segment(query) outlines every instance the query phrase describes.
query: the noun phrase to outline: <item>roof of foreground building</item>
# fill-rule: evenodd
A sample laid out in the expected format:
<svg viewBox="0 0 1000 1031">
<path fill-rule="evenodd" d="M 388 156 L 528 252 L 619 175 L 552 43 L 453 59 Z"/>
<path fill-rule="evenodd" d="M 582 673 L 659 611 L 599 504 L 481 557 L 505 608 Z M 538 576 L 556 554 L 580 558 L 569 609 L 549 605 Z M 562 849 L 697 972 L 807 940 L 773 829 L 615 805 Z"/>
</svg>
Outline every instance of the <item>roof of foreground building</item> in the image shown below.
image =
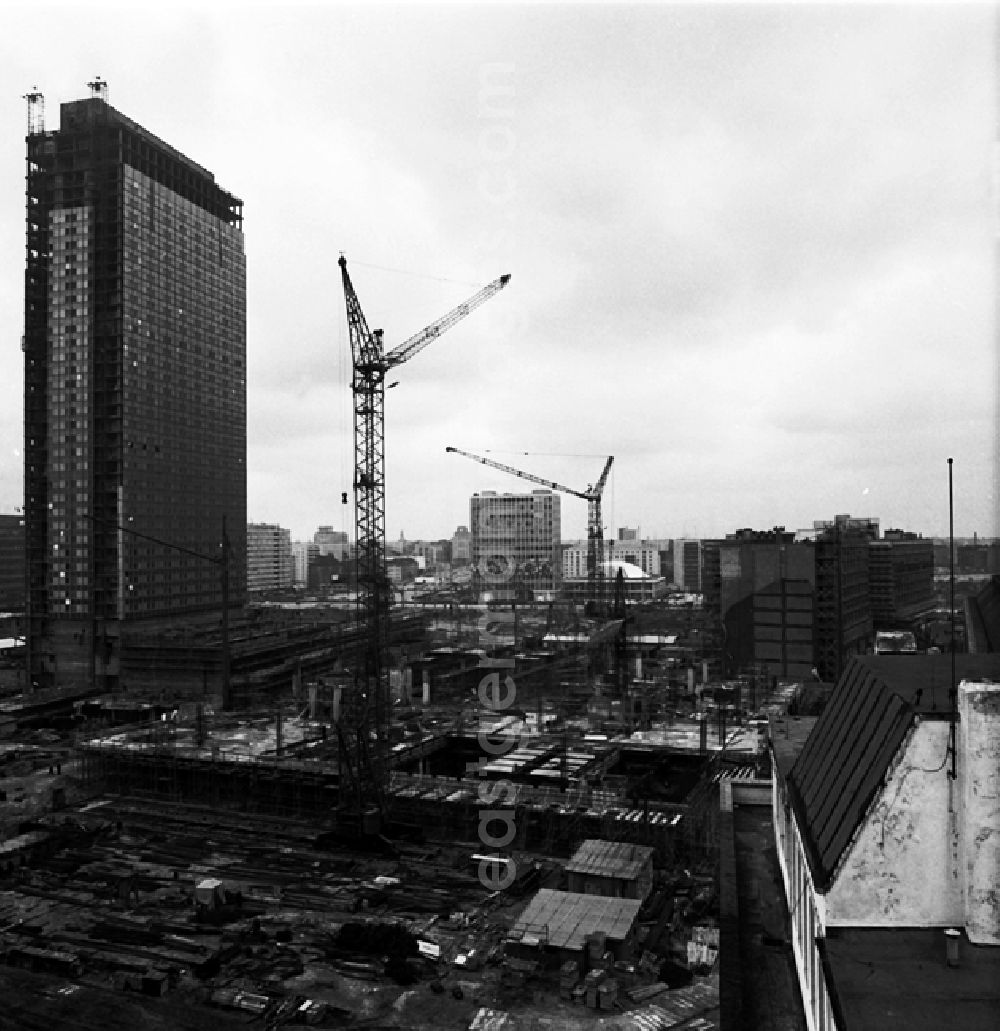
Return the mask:
<svg viewBox="0 0 1000 1031">
<path fill-rule="evenodd" d="M 789 789 L 816 887 L 822 892 L 828 888 L 841 857 L 870 808 L 916 716 L 925 719 L 946 719 L 950 717 L 951 658 L 949 654 L 910 656 L 865 656 L 852 659 L 788 774 Z M 956 655 L 956 686 L 963 680 L 1000 680 L 1000 655 Z"/>
<path fill-rule="evenodd" d="M 1000 1026 L 1000 948 L 972 945 L 962 935 L 957 966 L 947 964 L 945 939 L 941 928 L 853 928 L 831 931 L 823 942 L 825 963 L 830 973 L 831 993 L 839 1027 L 852 1031 L 856 1028 L 904 1028 L 908 1031 L 939 1031 L 944 1028 L 961 1028 L 965 1031 L 992 1031 Z"/>
</svg>

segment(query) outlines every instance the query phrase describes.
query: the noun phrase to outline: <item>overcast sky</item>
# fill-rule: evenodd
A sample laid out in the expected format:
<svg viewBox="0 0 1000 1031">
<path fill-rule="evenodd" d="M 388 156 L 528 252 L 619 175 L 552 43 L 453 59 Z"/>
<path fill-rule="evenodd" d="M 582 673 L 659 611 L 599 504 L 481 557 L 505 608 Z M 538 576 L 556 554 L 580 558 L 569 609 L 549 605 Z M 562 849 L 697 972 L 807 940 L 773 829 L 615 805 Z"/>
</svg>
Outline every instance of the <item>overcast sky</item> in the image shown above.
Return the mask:
<svg viewBox="0 0 1000 1031">
<path fill-rule="evenodd" d="M 213 172 L 220 185 L 244 199 L 248 274 L 248 515 L 309 539 L 319 523 L 352 530 L 353 509 L 340 503 L 352 480 L 350 359 L 337 256 L 343 251 L 370 327 L 382 327 L 391 348 L 501 274 L 512 273 L 509 287 L 399 370 L 386 404 L 387 536 L 441 538 L 468 521 L 468 497 L 476 490 L 520 491 L 531 486 L 444 451 L 456 445 L 583 489 L 598 477 L 606 455 L 616 456 L 605 498 L 606 537 L 625 524 L 649 536 L 717 536 L 745 526 L 801 528 L 843 511 L 929 534 L 948 533 L 947 457 L 954 456 L 956 533 L 1000 534 L 995 518 L 996 382 L 994 152 L 996 136 L 995 13 L 991 6 L 461 6 L 230 6 L 205 3 L 185 8 L 2 8 L 0 30 L 0 512 L 21 505 L 25 92 L 45 93 L 47 128 L 58 128 L 59 103 L 88 96 L 87 80 L 106 78 L 112 105 Z M 564 538 L 585 536 L 586 502 L 563 497 Z"/>
</svg>

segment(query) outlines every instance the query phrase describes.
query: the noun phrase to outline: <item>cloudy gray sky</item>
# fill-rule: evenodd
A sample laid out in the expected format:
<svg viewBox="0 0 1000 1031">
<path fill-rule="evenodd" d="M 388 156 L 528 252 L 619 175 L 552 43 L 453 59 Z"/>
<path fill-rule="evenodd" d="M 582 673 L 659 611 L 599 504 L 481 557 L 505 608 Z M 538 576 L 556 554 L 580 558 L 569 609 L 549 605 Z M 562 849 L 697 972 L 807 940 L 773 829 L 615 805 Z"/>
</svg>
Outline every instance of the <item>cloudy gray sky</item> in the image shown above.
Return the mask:
<svg viewBox="0 0 1000 1031">
<path fill-rule="evenodd" d="M 446 444 L 477 451 L 582 489 L 596 478 L 608 453 L 616 458 L 605 501 L 606 528 L 637 524 L 648 536 L 720 535 L 742 526 L 799 528 L 844 511 L 930 534 L 948 532 L 947 457 L 955 458 L 956 533 L 995 534 L 996 386 L 994 149 L 996 136 L 995 11 L 991 6 L 730 5 L 386 6 L 234 6 L 209 3 L 184 7 L 2 8 L 0 38 L 0 512 L 21 504 L 21 359 L 26 93 L 36 85 L 46 96 L 47 125 L 57 128 L 59 103 L 86 96 L 88 79 L 104 76 L 112 105 L 206 167 L 244 201 L 248 281 L 249 517 L 288 526 L 299 540 L 323 523 L 350 530 L 353 510 L 339 503 L 352 478 L 348 339 L 337 257 L 343 251 L 369 321 L 395 345 L 505 271 L 514 277 L 506 290 L 398 371 L 399 386 L 387 395 L 387 535 L 438 538 L 468 520 L 468 495 L 477 490 L 521 490 L 521 482 L 445 452 Z M 564 537 L 585 535 L 586 504 L 563 499 Z"/>
</svg>

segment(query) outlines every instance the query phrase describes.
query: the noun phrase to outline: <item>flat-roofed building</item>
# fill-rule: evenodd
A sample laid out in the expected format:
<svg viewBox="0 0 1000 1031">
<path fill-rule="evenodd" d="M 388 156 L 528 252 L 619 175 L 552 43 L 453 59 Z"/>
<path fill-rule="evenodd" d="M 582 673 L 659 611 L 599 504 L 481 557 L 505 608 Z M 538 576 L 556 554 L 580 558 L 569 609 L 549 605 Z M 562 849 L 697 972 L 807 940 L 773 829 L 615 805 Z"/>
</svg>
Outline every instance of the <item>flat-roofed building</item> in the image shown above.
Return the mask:
<svg viewBox="0 0 1000 1031">
<path fill-rule="evenodd" d="M 652 885 L 652 865 L 654 849 L 625 842 L 587 839 L 580 846 L 566 865 L 570 891 L 616 898 L 644 899 L 649 895 Z"/>
<path fill-rule="evenodd" d="M 308 584 L 310 564 L 320 555 L 319 545 L 306 541 L 292 542 L 293 583 L 294 587 L 304 587 Z"/>
<path fill-rule="evenodd" d="M 248 563 L 247 584 L 250 592 L 287 589 L 293 586 L 294 571 L 290 531 L 277 525 L 250 523 L 247 527 L 247 559 Z"/>
<path fill-rule="evenodd" d="M 765 532 L 742 528 L 718 543 L 718 573 L 706 598 L 716 609 L 724 630 L 724 666 L 731 675 L 755 665 L 781 677 L 808 677 L 815 667 L 821 679 L 833 682 L 850 656 L 869 651 L 873 640 L 868 573 L 869 546 L 877 521 L 838 516 L 834 523 L 818 523 L 805 539 L 779 526 Z"/>
<path fill-rule="evenodd" d="M 472 535 L 467 526 L 458 526 L 451 540 L 452 548 L 451 561 L 454 566 L 466 566 L 471 562 L 472 552 Z"/>
<path fill-rule="evenodd" d="M 471 554 L 473 569 L 473 584 L 483 601 L 509 601 L 552 597 L 561 580 L 560 545 L 561 540 L 560 497 L 549 490 L 537 490 L 527 494 L 500 494 L 488 491 L 473 495 L 470 502 Z"/>
<path fill-rule="evenodd" d="M 869 542 L 869 576 L 872 620 L 876 630 L 910 628 L 918 619 L 932 613 L 937 603 L 934 585 L 933 541 L 915 534 L 899 530 L 886 530 L 882 539 Z"/>
<path fill-rule="evenodd" d="M 673 540 L 673 581 L 675 585 L 683 590 L 691 592 L 702 592 L 702 543 L 699 539 L 682 539 Z"/>
<path fill-rule="evenodd" d="M 602 564 L 627 565 L 635 566 L 650 577 L 660 577 L 661 571 L 659 543 L 655 541 L 616 540 L 604 542 Z M 587 578 L 588 544 L 587 540 L 577 540 L 564 545 L 562 553 L 562 565 L 563 577 L 567 579 Z"/>
<path fill-rule="evenodd" d="M 638 899 L 616 898 L 576 892 L 566 892 L 542 888 L 531 900 L 514 923 L 505 943 L 505 953 L 520 959 L 540 959 L 543 955 L 558 964 L 571 960 L 583 963 L 585 950 L 596 940 L 602 953 L 610 951 L 617 960 L 627 959 L 632 953 L 635 941 L 636 921 L 642 902 Z"/>
<path fill-rule="evenodd" d="M 347 531 L 337 530 L 330 526 L 320 526 L 314 534 L 314 543 L 317 548 L 317 553 L 321 555 L 333 555 L 341 560 L 348 556 L 350 549 L 350 540 Z"/>
</svg>

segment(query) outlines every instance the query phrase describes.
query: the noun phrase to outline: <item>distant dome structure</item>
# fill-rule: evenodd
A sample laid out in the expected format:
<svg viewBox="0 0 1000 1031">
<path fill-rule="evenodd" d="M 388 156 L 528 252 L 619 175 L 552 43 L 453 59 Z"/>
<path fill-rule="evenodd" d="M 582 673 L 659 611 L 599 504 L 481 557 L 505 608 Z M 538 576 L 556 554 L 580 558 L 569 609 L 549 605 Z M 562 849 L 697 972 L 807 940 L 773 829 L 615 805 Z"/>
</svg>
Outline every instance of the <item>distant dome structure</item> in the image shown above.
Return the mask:
<svg viewBox="0 0 1000 1031">
<path fill-rule="evenodd" d="M 623 561 L 610 561 L 600 564 L 605 577 L 610 578 L 615 578 L 620 568 L 626 580 L 632 580 L 651 579 L 650 575 L 634 564 Z"/>
</svg>

